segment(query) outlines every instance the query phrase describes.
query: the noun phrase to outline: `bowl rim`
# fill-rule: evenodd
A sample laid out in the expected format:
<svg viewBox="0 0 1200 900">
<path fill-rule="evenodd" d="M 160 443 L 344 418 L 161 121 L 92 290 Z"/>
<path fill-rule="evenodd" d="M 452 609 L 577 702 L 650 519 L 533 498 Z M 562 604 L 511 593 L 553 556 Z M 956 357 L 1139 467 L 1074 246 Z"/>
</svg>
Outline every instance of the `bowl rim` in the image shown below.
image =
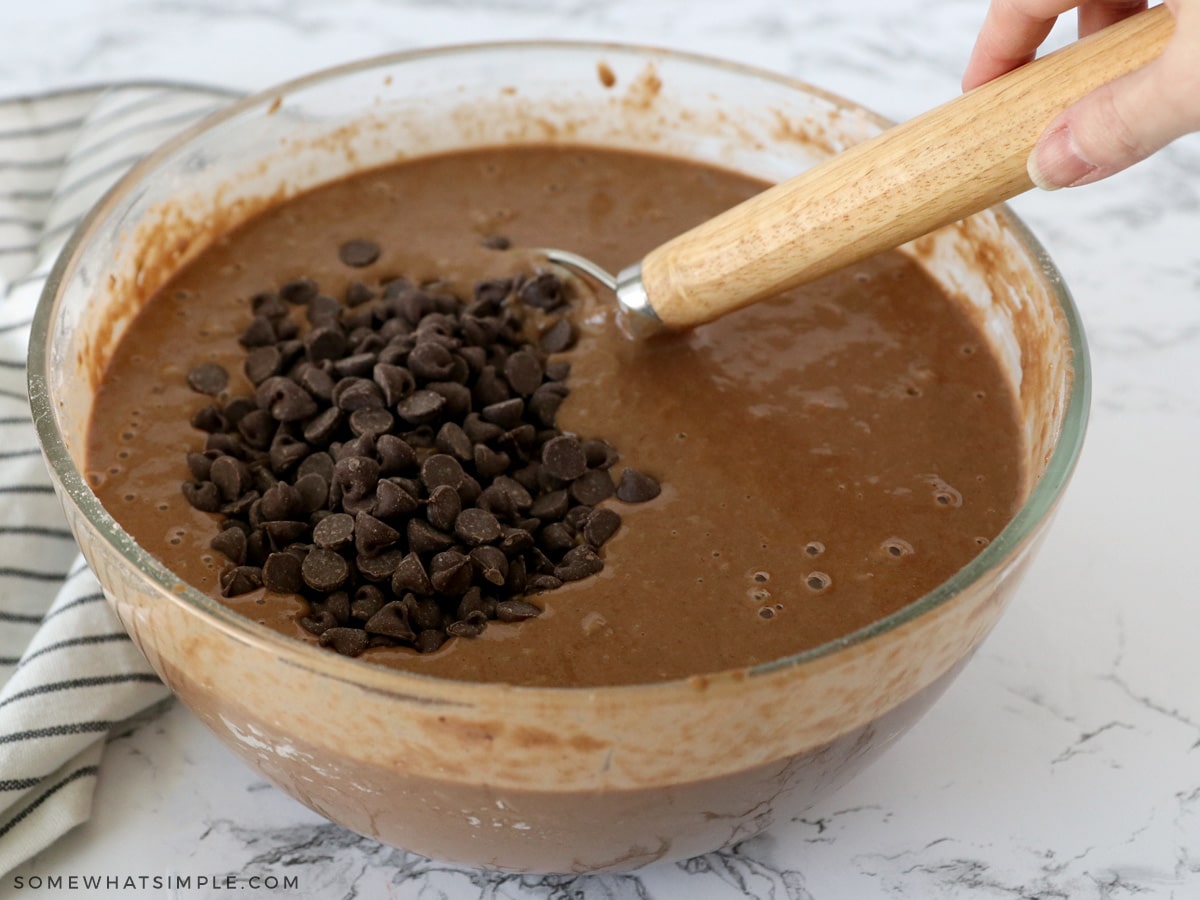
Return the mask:
<svg viewBox="0 0 1200 900">
<path fill-rule="evenodd" d="M 58 426 L 46 376 L 48 337 L 60 295 L 78 262 L 78 254 L 114 206 L 164 160 L 199 135 L 257 107 L 267 107 L 288 94 L 351 74 L 423 60 L 498 51 L 519 54 L 548 50 L 594 54 L 619 53 L 645 57 L 646 61 L 673 59 L 770 82 L 814 96 L 886 129 L 895 123 L 853 101 L 797 78 L 705 54 L 625 42 L 570 40 L 505 40 L 442 45 L 377 55 L 319 70 L 242 96 L 170 138 L 131 167 L 82 218 L 56 258 L 37 303 L 30 334 L 27 379 L 30 405 L 42 452 L 63 501 L 69 500 L 112 549 L 172 600 L 187 605 L 231 636 L 274 654 L 288 663 L 364 687 L 422 700 L 413 689 L 497 691 L 544 696 L 600 692 L 643 695 L 655 691 L 674 692 L 694 682 L 696 675 L 634 684 L 586 686 L 538 686 L 460 680 L 394 668 L 329 652 L 255 622 L 181 580 L 164 564 L 140 547 L 106 510 L 71 457 Z M 1039 240 L 1005 203 L 990 209 L 1023 246 L 1046 279 L 1064 317 L 1069 336 L 1071 377 L 1061 426 L 1047 465 L 1023 504 L 998 535 L 960 570 L 930 591 L 888 615 L 815 647 L 755 665 L 698 674 L 710 682 L 730 674 L 751 678 L 810 663 L 885 635 L 941 606 L 998 567 L 1027 540 L 1058 503 L 1078 461 L 1088 421 L 1091 391 L 1090 358 L 1079 312 L 1058 269 Z M 208 90 L 237 97 L 231 90 L 189 83 L 151 80 L 132 84 Z"/>
</svg>

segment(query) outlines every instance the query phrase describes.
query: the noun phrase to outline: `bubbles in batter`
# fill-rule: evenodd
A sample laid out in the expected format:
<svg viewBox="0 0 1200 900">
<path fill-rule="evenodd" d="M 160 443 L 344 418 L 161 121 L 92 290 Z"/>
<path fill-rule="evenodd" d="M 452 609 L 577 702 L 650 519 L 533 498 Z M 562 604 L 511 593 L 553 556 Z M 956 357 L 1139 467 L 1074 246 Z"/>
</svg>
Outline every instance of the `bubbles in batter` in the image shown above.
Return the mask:
<svg viewBox="0 0 1200 900">
<path fill-rule="evenodd" d="M 962 494 L 954 487 L 936 475 L 926 476 L 927 483 L 933 487 L 933 499 L 938 505 L 946 507 L 961 507 L 963 502 Z"/>
<path fill-rule="evenodd" d="M 830 576 L 824 572 L 814 571 L 808 575 L 805 582 L 807 587 L 811 590 L 818 592 L 826 589 L 831 586 L 832 580 Z"/>
<path fill-rule="evenodd" d="M 804 552 L 811 557 L 816 557 L 821 555 L 826 549 L 824 544 L 818 541 L 811 541 L 805 545 Z"/>
<path fill-rule="evenodd" d="M 898 558 L 910 555 L 915 552 L 911 543 L 900 538 L 893 536 L 884 541 L 881 548 L 891 557 Z"/>
</svg>

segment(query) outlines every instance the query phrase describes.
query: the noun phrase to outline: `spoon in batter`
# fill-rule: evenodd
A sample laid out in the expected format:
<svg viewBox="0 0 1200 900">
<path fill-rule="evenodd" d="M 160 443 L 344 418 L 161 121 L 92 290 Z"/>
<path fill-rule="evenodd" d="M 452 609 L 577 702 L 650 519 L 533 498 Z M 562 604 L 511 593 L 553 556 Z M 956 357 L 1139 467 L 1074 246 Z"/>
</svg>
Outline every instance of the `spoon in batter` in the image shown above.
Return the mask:
<svg viewBox="0 0 1200 900">
<path fill-rule="evenodd" d="M 560 249 L 539 249 L 550 262 L 588 275 L 615 292 L 626 334 L 642 338 L 662 329 L 677 330 L 697 325 L 906 242 L 1032 188 L 1025 161 L 1051 118 L 1088 92 L 1150 62 L 1161 53 L 1173 31 L 1173 17 L 1163 5 L 1142 12 L 1013 71 L 841 153 L 794 178 L 773 187 L 652 250 L 641 261 L 613 275 L 584 257 Z"/>
</svg>

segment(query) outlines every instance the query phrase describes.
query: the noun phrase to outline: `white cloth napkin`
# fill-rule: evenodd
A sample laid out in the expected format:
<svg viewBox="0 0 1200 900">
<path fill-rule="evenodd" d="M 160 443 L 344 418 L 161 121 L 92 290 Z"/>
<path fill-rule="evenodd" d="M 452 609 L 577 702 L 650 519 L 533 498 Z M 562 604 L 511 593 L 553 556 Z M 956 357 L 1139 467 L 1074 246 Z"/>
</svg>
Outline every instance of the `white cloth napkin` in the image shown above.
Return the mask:
<svg viewBox="0 0 1200 900">
<path fill-rule="evenodd" d="M 111 612 L 68 531 L 41 457 L 28 407 L 25 380 L 30 321 L 47 273 L 78 220 L 125 170 L 164 139 L 230 100 L 223 92 L 183 86 L 146 84 L 84 89 L 0 102 L 0 874 L 6 873 L 88 817 L 106 737 L 114 727 L 168 694 Z"/>
</svg>

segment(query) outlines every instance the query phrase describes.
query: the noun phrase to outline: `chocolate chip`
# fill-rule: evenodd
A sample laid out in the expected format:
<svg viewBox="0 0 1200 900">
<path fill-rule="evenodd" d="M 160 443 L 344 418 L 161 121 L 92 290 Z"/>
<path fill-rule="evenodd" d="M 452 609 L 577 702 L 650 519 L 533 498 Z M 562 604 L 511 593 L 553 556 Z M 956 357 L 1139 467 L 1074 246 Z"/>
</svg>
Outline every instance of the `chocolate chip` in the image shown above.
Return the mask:
<svg viewBox="0 0 1200 900">
<path fill-rule="evenodd" d="M 378 437 L 376 444 L 376 451 L 379 457 L 381 474 L 387 476 L 396 475 L 410 470 L 416 466 L 417 460 L 416 454 L 411 445 L 402 438 L 392 434 L 383 434 Z"/>
<path fill-rule="evenodd" d="M 588 467 L 592 469 L 608 469 L 615 463 L 618 458 L 615 448 L 607 442 L 599 439 L 592 439 L 582 442 Z"/>
<path fill-rule="evenodd" d="M 288 303 L 299 305 L 307 304 L 319 294 L 318 285 L 313 280 L 306 278 L 299 278 L 286 283 L 279 289 L 279 296 Z"/>
<path fill-rule="evenodd" d="M 554 428 L 557 414 L 567 394 L 565 386 L 559 383 L 552 383 L 548 382 L 539 387 L 529 399 L 529 410 L 540 424 L 548 428 Z"/>
<path fill-rule="evenodd" d="M 576 339 L 574 328 L 569 320 L 565 317 L 559 317 L 539 335 L 539 346 L 542 351 L 549 354 L 564 352 L 574 346 Z"/>
<path fill-rule="evenodd" d="M 446 637 L 439 629 L 434 628 L 421 631 L 417 636 L 415 643 L 416 649 L 423 654 L 437 651 L 445 643 Z"/>
<path fill-rule="evenodd" d="M 372 368 L 372 378 L 382 391 L 385 405 L 389 407 L 394 407 L 415 390 L 416 382 L 411 372 L 404 367 L 380 362 Z"/>
<path fill-rule="evenodd" d="M 417 598 L 411 603 L 410 614 L 410 621 L 414 627 L 422 630 L 442 628 L 444 617 L 440 605 L 433 598 Z"/>
<path fill-rule="evenodd" d="M 223 432 L 228 425 L 228 421 L 219 408 L 213 405 L 202 407 L 193 416 L 190 423 L 196 429 L 211 433 Z"/>
<path fill-rule="evenodd" d="M 425 388 L 442 396 L 445 401 L 443 409 L 443 415 L 460 421 L 471 411 L 473 402 L 471 391 L 466 385 L 452 380 L 428 382 Z"/>
<path fill-rule="evenodd" d="M 430 390 L 422 389 L 415 392 L 401 401 L 396 407 L 397 414 L 408 423 L 416 425 L 426 424 L 437 420 L 446 402 L 445 398 L 440 394 Z"/>
<path fill-rule="evenodd" d="M 371 408 L 381 408 L 385 405 L 383 391 L 374 381 L 359 377 L 344 377 L 335 384 L 332 394 L 332 400 L 338 408 L 348 412 Z"/>
<path fill-rule="evenodd" d="M 279 375 L 282 370 L 283 358 L 277 345 L 268 345 L 253 349 L 247 356 L 243 365 L 243 370 L 246 376 L 256 386 L 271 376 Z"/>
<path fill-rule="evenodd" d="M 262 572 L 260 568 L 246 565 L 238 565 L 230 567 L 223 571 L 219 579 L 222 596 L 227 597 L 239 596 L 262 587 Z"/>
<path fill-rule="evenodd" d="M 365 512 L 359 512 L 355 518 L 354 523 L 355 544 L 359 554 L 370 557 L 378 555 L 380 551 L 393 546 L 401 539 L 401 533 L 384 522 Z"/>
<path fill-rule="evenodd" d="M 298 511 L 300 504 L 300 498 L 294 487 L 285 483 L 276 482 L 263 493 L 260 512 L 263 521 L 273 521 L 290 519 Z"/>
<path fill-rule="evenodd" d="M 320 635 L 329 629 L 337 626 L 336 618 L 331 613 L 326 610 L 322 610 L 311 615 L 300 618 L 300 623 L 303 628 L 313 634 Z"/>
<path fill-rule="evenodd" d="M 574 437 L 563 435 L 546 442 L 542 451 L 542 463 L 545 470 L 554 477 L 567 481 L 580 477 L 586 472 L 586 456 L 580 442 Z"/>
<path fill-rule="evenodd" d="M 448 550 L 435 554 L 430 562 L 429 573 L 430 580 L 435 592 L 447 595 L 460 595 L 468 589 L 474 575 L 474 567 L 469 557 L 455 550 Z"/>
<path fill-rule="evenodd" d="M 335 384 L 333 377 L 318 366 L 305 362 L 297 371 L 296 376 L 297 383 L 315 398 L 326 401 L 331 401 Z"/>
<path fill-rule="evenodd" d="M 435 443 L 439 450 L 454 457 L 461 463 L 473 461 L 474 457 L 474 449 L 471 441 L 461 426 L 454 422 L 445 422 L 438 431 Z"/>
<path fill-rule="evenodd" d="M 564 305 L 566 301 L 564 294 L 562 282 L 552 273 L 546 272 L 524 282 L 518 290 L 518 297 L 521 302 L 539 309 L 550 311 Z"/>
<path fill-rule="evenodd" d="M 267 589 L 274 592 L 291 594 L 298 593 L 302 590 L 304 583 L 301 574 L 301 561 L 293 554 L 281 552 L 274 552 L 268 556 L 262 568 L 262 580 Z"/>
<path fill-rule="evenodd" d="M 376 498 L 374 514 L 381 519 L 393 519 L 411 515 L 418 507 L 417 499 L 401 486 L 392 481 L 384 479 L 379 481 L 376 486 Z"/>
<path fill-rule="evenodd" d="M 449 454 L 439 453 L 429 457 L 421 464 L 420 471 L 421 480 L 429 490 L 442 485 L 446 485 L 456 488 L 463 483 L 466 475 L 460 462 Z"/>
<path fill-rule="evenodd" d="M 571 508 L 563 519 L 565 525 L 576 533 L 581 531 L 588 517 L 593 511 L 592 506 L 579 505 Z"/>
<path fill-rule="evenodd" d="M 445 379 L 451 372 L 454 366 L 453 357 L 449 349 L 438 343 L 430 341 L 417 345 L 409 355 L 407 367 L 414 376 L 429 381 L 439 381 Z"/>
<path fill-rule="evenodd" d="M 289 422 L 308 418 L 316 414 L 318 410 L 315 400 L 299 385 L 289 379 L 279 376 L 273 376 L 263 381 L 256 389 L 255 398 L 260 409 L 269 411 L 272 417 L 279 421 Z"/>
<path fill-rule="evenodd" d="M 228 373 L 221 365 L 214 363 L 203 363 L 192 368 L 187 376 L 187 381 L 192 390 L 202 394 L 216 395 L 227 388 L 229 379 Z"/>
<path fill-rule="evenodd" d="M 341 377 L 361 377 L 371 375 L 377 359 L 376 353 L 362 349 L 374 338 L 378 339 L 377 335 L 367 333 L 356 345 L 356 352 L 333 363 L 333 373 Z"/>
<path fill-rule="evenodd" d="M 485 545 L 474 547 L 469 554 L 470 558 L 474 564 L 478 575 L 488 582 L 499 587 L 504 585 L 507 578 L 509 565 L 507 556 L 502 550 L 494 546 Z"/>
<path fill-rule="evenodd" d="M 309 536 L 310 528 L 307 522 L 287 520 L 273 520 L 263 523 L 262 529 L 268 536 L 270 545 L 273 549 L 278 550 L 305 539 Z"/>
<path fill-rule="evenodd" d="M 480 412 L 483 419 L 497 425 L 506 430 L 514 428 L 521 424 L 525 405 L 524 401 L 519 398 L 511 398 L 511 399 L 484 406 Z"/>
<path fill-rule="evenodd" d="M 535 354 L 526 350 L 522 350 L 510 355 L 504 364 L 504 374 L 512 390 L 520 396 L 529 396 L 541 385 L 543 376 L 543 368 L 541 362 Z"/>
<path fill-rule="evenodd" d="M 222 500 L 227 502 L 239 497 L 248 487 L 249 473 L 245 464 L 231 456 L 220 456 L 211 463 L 209 479 L 218 487 Z"/>
<path fill-rule="evenodd" d="M 480 372 L 473 387 L 473 394 L 480 407 L 494 406 L 511 398 L 511 392 L 506 379 L 501 376 L 493 365 L 485 365 Z"/>
<path fill-rule="evenodd" d="M 563 580 L 551 574 L 541 573 L 529 577 L 526 589 L 528 593 L 533 594 L 557 589 L 562 585 Z"/>
<path fill-rule="evenodd" d="M 280 476 L 284 475 L 309 454 L 312 449 L 308 444 L 285 433 L 277 432 L 270 445 L 268 456 L 269 462 L 273 473 Z"/>
<path fill-rule="evenodd" d="M 605 470 L 590 470 L 572 482 L 569 490 L 571 495 L 578 503 L 588 506 L 593 506 L 612 496 L 616 491 L 610 474 Z"/>
<path fill-rule="evenodd" d="M 357 588 L 351 601 L 350 608 L 351 618 L 360 620 L 365 622 L 369 620 L 380 611 L 387 601 L 383 590 L 373 584 L 366 584 Z"/>
<path fill-rule="evenodd" d="M 247 549 L 247 539 L 246 532 L 236 527 L 227 527 L 210 540 L 210 547 L 224 555 L 236 565 L 240 565 L 245 562 Z"/>
<path fill-rule="evenodd" d="M 539 616 L 543 610 L 526 601 L 515 599 L 500 602 L 497 606 L 496 617 L 502 622 L 518 622 Z"/>
<path fill-rule="evenodd" d="M 561 489 L 543 494 L 535 499 L 529 511 L 531 516 L 544 520 L 557 520 L 566 515 L 570 505 L 570 496 L 567 490 Z"/>
<path fill-rule="evenodd" d="M 335 360 L 341 357 L 345 352 L 347 343 L 345 334 L 340 327 L 333 325 L 322 325 L 312 329 L 304 339 L 306 354 L 309 361 L 315 363 L 326 359 Z M 315 302 L 309 306 L 311 311 Z"/>
<path fill-rule="evenodd" d="M 472 449 L 472 454 L 475 470 L 481 478 L 492 479 L 506 471 L 512 462 L 508 454 L 501 451 L 496 451 L 483 444 L 476 444 Z"/>
<path fill-rule="evenodd" d="M 359 655 L 368 648 L 368 634 L 362 629 L 338 626 L 330 628 L 322 632 L 319 637 L 320 646 L 330 647 L 341 655 L 354 657 Z"/>
<path fill-rule="evenodd" d="M 369 266 L 379 258 L 382 249 L 376 244 L 368 240 L 360 239 L 354 239 L 344 242 L 339 248 L 339 259 L 347 266 L 359 268 Z"/>
<path fill-rule="evenodd" d="M 466 617 L 446 626 L 446 632 L 448 636 L 470 638 L 479 636 L 485 630 L 487 622 L 487 616 L 480 610 L 470 612 Z"/>
<path fill-rule="evenodd" d="M 453 538 L 435 528 L 426 521 L 414 518 L 409 520 L 407 527 L 407 537 L 409 548 L 414 552 L 423 554 L 445 550 L 453 546 L 454 542 Z"/>
<path fill-rule="evenodd" d="M 239 343 L 249 349 L 274 344 L 278 339 L 275 329 L 270 320 L 263 316 L 255 316 L 249 325 L 239 338 Z"/>
<path fill-rule="evenodd" d="M 366 579 L 377 582 L 385 582 L 390 581 L 397 567 L 405 555 L 405 551 L 399 547 L 395 547 L 370 556 L 359 555 L 355 560 L 357 572 Z"/>
<path fill-rule="evenodd" d="M 349 576 L 349 567 L 345 559 L 333 551 L 318 547 L 309 553 L 302 564 L 302 576 L 305 583 L 314 590 L 325 592 L 336 591 L 345 584 Z"/>
<path fill-rule="evenodd" d="M 661 493 L 659 482 L 650 476 L 637 470 L 627 467 L 622 472 L 621 478 L 616 490 L 617 498 L 625 502 L 634 503 L 645 502 L 655 498 Z"/>
<path fill-rule="evenodd" d="M 412 593 L 423 596 L 432 593 L 433 588 L 423 563 L 416 552 L 409 552 L 399 563 L 393 573 L 391 580 L 391 590 L 396 594 Z"/>
<path fill-rule="evenodd" d="M 389 432 L 394 424 L 394 418 L 389 411 L 380 407 L 356 408 L 349 417 L 349 425 L 352 433 L 358 436 L 366 435 L 381 436 Z"/>
<path fill-rule="evenodd" d="M 294 485 L 299 501 L 298 513 L 311 514 L 326 506 L 328 502 L 329 483 L 321 474 L 314 472 L 310 472 L 297 478 Z"/>
<path fill-rule="evenodd" d="M 351 308 L 358 307 L 375 299 L 376 293 L 371 287 L 361 281 L 353 281 L 347 287 L 344 298 L 347 306 Z"/>
<path fill-rule="evenodd" d="M 354 540 L 355 518 L 345 513 L 335 513 L 322 519 L 313 529 L 313 541 L 319 548 L 336 551 L 348 545 Z"/>
<path fill-rule="evenodd" d="M 493 514 L 485 510 L 477 508 L 469 508 L 463 510 L 457 517 L 453 525 L 455 535 L 468 546 L 475 547 L 498 540 L 502 534 L 499 522 Z"/>
<path fill-rule="evenodd" d="M 502 528 L 501 540 L 498 546 L 501 551 L 511 557 L 528 550 L 534 547 L 535 543 L 533 536 L 529 531 L 518 528 Z"/>
<path fill-rule="evenodd" d="M 401 601 L 392 601 L 384 606 L 366 621 L 365 629 L 368 633 L 384 635 L 409 644 L 416 639 L 416 635 L 409 623 L 407 611 Z"/>
<path fill-rule="evenodd" d="M 477 413 L 473 412 L 467 415 L 463 423 L 464 431 L 472 442 L 482 444 L 494 440 L 504 433 L 504 429 L 490 422 L 485 422 Z"/>
<path fill-rule="evenodd" d="M 426 517 L 433 526 L 441 531 L 451 531 L 457 518 L 462 510 L 462 501 L 456 489 L 452 486 L 443 484 L 434 488 L 430 493 L 426 508 Z"/>
<path fill-rule="evenodd" d="M 346 497 L 354 499 L 373 496 L 380 476 L 380 464 L 367 456 L 352 455 L 338 460 L 333 466 L 333 482 L 341 489 L 344 503 Z"/>
<path fill-rule="evenodd" d="M 554 576 L 564 582 L 577 581 L 599 572 L 603 567 L 603 562 L 591 547 L 583 544 L 568 551 L 563 558 L 562 563 L 554 568 Z"/>
<path fill-rule="evenodd" d="M 316 446 L 325 446 L 329 444 L 340 428 L 344 419 L 343 413 L 335 407 L 329 407 L 321 412 L 304 425 L 303 434 L 305 441 Z"/>
<path fill-rule="evenodd" d="M 615 511 L 605 508 L 596 508 L 589 513 L 583 525 L 582 532 L 584 539 L 593 547 L 597 548 L 604 544 L 619 528 L 622 521 L 620 515 Z"/>
<path fill-rule="evenodd" d="M 196 483 L 192 482 L 183 482 L 182 490 L 190 505 L 201 511 L 215 513 L 219 511 L 222 506 L 220 492 L 216 485 L 209 481 Z"/>
<path fill-rule="evenodd" d="M 574 533 L 564 524 L 559 522 L 549 524 L 542 528 L 538 536 L 539 546 L 550 556 L 559 557 L 575 545 Z"/>
</svg>

